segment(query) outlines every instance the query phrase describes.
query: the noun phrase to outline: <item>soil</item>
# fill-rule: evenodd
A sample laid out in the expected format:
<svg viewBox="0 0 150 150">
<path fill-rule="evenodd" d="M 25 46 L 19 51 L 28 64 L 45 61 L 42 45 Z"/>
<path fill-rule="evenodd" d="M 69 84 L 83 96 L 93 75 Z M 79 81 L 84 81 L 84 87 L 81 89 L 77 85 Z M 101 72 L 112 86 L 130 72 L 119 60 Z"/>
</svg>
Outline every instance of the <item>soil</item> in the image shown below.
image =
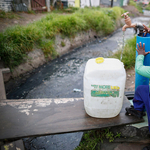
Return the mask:
<svg viewBox="0 0 150 150">
<path fill-rule="evenodd" d="M 0 32 L 4 31 L 6 28 L 11 26 L 18 25 L 25 25 L 41 19 L 43 17 L 47 15 L 47 13 L 41 13 L 31 14 L 24 12 L 19 12 L 15 13 L 16 15 L 16 17 L 11 19 L 7 18 L 0 18 Z"/>
<path fill-rule="evenodd" d="M 136 10 L 138 9 L 133 6 L 124 6 L 123 8 L 130 13 L 132 17 L 133 17 L 143 16 L 144 15 L 138 12 L 140 11 Z"/>
<path fill-rule="evenodd" d="M 18 12 L 17 15 L 19 17 L 11 19 L 7 18 L 0 18 L 0 32 L 2 32 L 8 27 L 16 25 L 25 25 L 29 23 L 31 23 L 35 21 L 39 20 L 43 17 L 47 15 L 47 13 L 41 13 L 31 14 L 23 12 Z M 134 91 L 135 83 L 134 85 L 135 79 L 135 72 L 133 67 L 132 69 L 128 70 L 126 70 L 127 75 L 125 91 Z M 131 13 L 134 17 L 141 16 L 142 16 L 134 6 L 125 6 L 124 9 L 130 12 L 130 15 Z"/>
</svg>

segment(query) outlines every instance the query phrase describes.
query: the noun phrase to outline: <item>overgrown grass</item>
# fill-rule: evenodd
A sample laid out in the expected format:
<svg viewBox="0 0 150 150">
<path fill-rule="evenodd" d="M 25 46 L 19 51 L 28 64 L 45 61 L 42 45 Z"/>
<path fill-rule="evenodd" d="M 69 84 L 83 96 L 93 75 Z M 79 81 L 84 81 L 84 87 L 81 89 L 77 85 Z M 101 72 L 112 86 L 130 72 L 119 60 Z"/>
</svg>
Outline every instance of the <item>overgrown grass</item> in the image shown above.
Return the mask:
<svg viewBox="0 0 150 150">
<path fill-rule="evenodd" d="M 65 14 L 52 13 L 48 14 L 45 18 L 43 18 L 39 21 L 33 23 L 26 26 L 17 26 L 10 28 L 6 29 L 3 33 L 0 34 L 0 56 L 3 61 L 7 67 L 11 68 L 11 69 L 18 65 L 22 62 L 25 61 L 24 59 L 28 52 L 33 50 L 35 46 L 36 47 L 41 48 L 43 51 L 46 57 L 51 58 L 55 58 L 56 54 L 54 47 L 55 35 L 59 34 L 63 35 L 61 36 L 74 37 L 77 33 L 91 29 L 97 32 L 97 33 L 101 33 L 105 35 L 109 34 L 114 31 L 115 27 L 115 24 L 116 20 L 120 19 L 121 15 L 125 11 L 121 8 L 119 7 L 115 7 L 113 8 L 108 9 L 96 8 L 88 8 L 76 10 L 75 13 L 71 14 L 63 15 Z"/>
<path fill-rule="evenodd" d="M 122 134 L 118 133 L 115 135 L 108 129 L 110 128 L 106 128 L 106 129 L 95 130 L 89 131 L 85 133 L 84 134 L 82 140 L 80 143 L 80 145 L 76 148 L 74 149 L 77 150 L 92 150 L 99 149 L 97 148 L 98 144 L 103 143 L 103 142 L 106 138 L 109 142 L 113 142 L 115 138 L 119 138 L 121 135 Z"/>
<path fill-rule="evenodd" d="M 37 30 L 36 26 L 30 25 L 29 25 L 25 27 L 23 26 L 16 26 L 12 28 L 8 28 L 5 32 L 0 34 L 0 50 L 1 48 L 0 55 L 1 59 L 2 59 L 6 66 L 12 68 L 20 64 L 20 63 L 25 60 L 23 59 L 27 54 L 27 52 L 31 51 L 33 48 L 35 44 L 40 42 L 43 35 L 42 36 L 42 31 L 38 30 Z"/>
<path fill-rule="evenodd" d="M 122 62 L 123 62 L 126 69 L 128 69 L 134 67 L 135 63 L 136 48 L 136 36 L 132 38 L 127 40 L 125 45 L 124 48 L 122 56 Z M 122 50 L 117 51 L 114 55 L 110 56 L 114 58 L 120 59 L 121 54 Z"/>
<path fill-rule="evenodd" d="M 137 7 L 137 9 L 140 13 L 144 13 L 143 12 L 142 4 L 134 2 L 133 0 L 130 0 L 129 5 L 134 6 L 136 9 Z"/>
</svg>

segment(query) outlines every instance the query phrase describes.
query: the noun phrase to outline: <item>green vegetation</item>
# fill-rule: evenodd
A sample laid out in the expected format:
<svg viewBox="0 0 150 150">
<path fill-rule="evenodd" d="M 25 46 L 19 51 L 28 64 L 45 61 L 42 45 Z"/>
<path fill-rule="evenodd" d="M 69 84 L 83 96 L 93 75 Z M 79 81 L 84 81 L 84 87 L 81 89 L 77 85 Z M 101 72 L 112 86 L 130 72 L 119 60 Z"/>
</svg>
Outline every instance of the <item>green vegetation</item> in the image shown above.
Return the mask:
<svg viewBox="0 0 150 150">
<path fill-rule="evenodd" d="M 150 12 L 150 2 L 145 8 L 145 10 L 149 10 Z"/>
<path fill-rule="evenodd" d="M 111 8 L 90 8 L 80 9 L 74 10 L 75 12 L 71 14 L 50 13 L 46 15 L 47 16 L 43 18 L 39 21 L 33 23 L 26 26 L 17 26 L 6 29 L 3 33 L 0 33 L 0 56 L 6 66 L 12 69 L 24 61 L 26 57 L 28 52 L 33 50 L 36 47 L 41 48 L 43 51 L 46 57 L 52 59 L 56 57 L 56 52 L 54 48 L 55 42 L 55 37 L 58 33 L 59 34 L 63 37 L 67 36 L 68 37 L 74 37 L 77 33 L 91 29 L 95 31 L 99 34 L 107 35 L 114 31 L 116 21 L 121 18 L 121 14 L 125 12 L 124 11 L 123 9 L 119 7 L 115 7 Z"/>
<path fill-rule="evenodd" d="M 129 5 L 131 5 L 135 7 L 136 9 L 137 7 L 137 10 L 141 13 L 143 13 L 142 3 L 137 3 L 132 0 L 130 0 Z"/>
<path fill-rule="evenodd" d="M 136 36 L 132 38 L 127 40 L 125 45 L 124 48 L 122 56 L 122 61 L 124 64 L 126 69 L 128 69 L 132 67 L 134 67 L 135 63 L 136 46 Z M 122 50 L 117 51 L 113 56 L 110 56 L 114 58 L 120 59 L 121 54 Z"/>
<path fill-rule="evenodd" d="M 20 16 L 12 12 L 7 12 L 0 10 L 0 18 L 10 18 L 8 19 L 16 18 L 20 18 Z"/>
<path fill-rule="evenodd" d="M 85 133 L 84 134 L 82 138 L 82 142 L 81 140 L 80 145 L 74 150 L 95 150 L 97 145 L 100 143 L 104 143 L 103 142 L 105 139 L 109 141 L 109 142 L 113 142 L 115 138 L 119 138 L 121 135 L 122 134 L 118 133 L 115 135 L 108 129 L 110 128 L 105 128 L 107 129 L 103 129 L 97 130 L 89 131 Z"/>
<path fill-rule="evenodd" d="M 123 62 L 126 69 L 129 69 L 135 66 L 136 50 L 136 36 L 135 36 L 132 38 L 128 39 L 125 43 L 125 45 L 123 51 L 122 58 L 122 62 Z M 111 56 L 109 57 L 114 58 L 120 59 L 122 51 L 122 49 L 121 49 L 115 53 Z M 150 24 L 149 27 L 150 29 Z"/>
<path fill-rule="evenodd" d="M 61 41 L 61 46 L 64 47 L 66 46 L 64 45 L 66 45 L 64 41 Z"/>
</svg>

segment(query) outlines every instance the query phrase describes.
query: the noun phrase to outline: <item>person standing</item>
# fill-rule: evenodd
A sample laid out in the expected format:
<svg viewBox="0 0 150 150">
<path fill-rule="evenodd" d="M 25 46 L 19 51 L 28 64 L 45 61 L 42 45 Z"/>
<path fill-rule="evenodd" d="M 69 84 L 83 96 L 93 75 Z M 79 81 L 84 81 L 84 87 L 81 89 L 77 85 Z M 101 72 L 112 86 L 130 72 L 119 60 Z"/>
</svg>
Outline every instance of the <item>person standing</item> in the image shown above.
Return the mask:
<svg viewBox="0 0 150 150">
<path fill-rule="evenodd" d="M 129 107 L 126 108 L 126 113 L 127 115 L 131 115 L 135 116 L 139 118 L 141 118 L 145 115 L 144 112 L 145 108 L 146 108 L 148 120 L 149 134 L 150 136 L 150 85 L 139 85 L 136 89 L 133 100 L 133 106 Z M 150 66 L 145 66 L 143 65 L 144 59 L 144 57 L 150 53 L 150 52 L 145 52 L 145 44 L 140 42 L 141 43 L 137 44 L 137 49 L 138 55 L 136 59 L 135 68 L 135 72 L 141 75 L 150 79 Z M 150 28 L 149 28 L 144 25 L 143 24 L 144 28 L 144 36 L 148 33 L 150 33 Z M 144 146 L 143 150 L 150 150 L 150 145 L 145 147 Z"/>
</svg>

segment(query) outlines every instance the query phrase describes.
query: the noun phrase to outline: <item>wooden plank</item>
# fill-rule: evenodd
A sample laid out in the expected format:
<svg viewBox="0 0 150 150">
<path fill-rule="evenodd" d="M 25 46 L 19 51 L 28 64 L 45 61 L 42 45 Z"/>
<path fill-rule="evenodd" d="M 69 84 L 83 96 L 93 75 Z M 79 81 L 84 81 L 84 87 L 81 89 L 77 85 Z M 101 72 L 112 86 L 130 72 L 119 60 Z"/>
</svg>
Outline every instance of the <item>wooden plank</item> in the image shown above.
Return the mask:
<svg viewBox="0 0 150 150">
<path fill-rule="evenodd" d="M 143 119 L 139 119 L 133 116 L 125 116 L 125 107 L 129 107 L 130 103 L 125 96 L 122 109 L 119 115 L 113 118 L 103 119 L 94 118 L 87 115 L 85 111 L 84 106 L 83 98 L 77 98 L 47 99 L 39 99 L 17 100 L 2 100 L 0 104 L 0 139 L 23 138 L 23 137 L 36 136 L 65 133 L 73 132 L 82 131 L 101 128 L 108 127 L 123 125 L 136 123 L 145 121 Z"/>
<path fill-rule="evenodd" d="M 43 7 L 44 6 L 46 6 L 44 4 L 39 1 L 35 0 L 34 0 L 35 2 L 39 4 L 39 5 Z"/>
<path fill-rule="evenodd" d="M 17 140 L 19 141 L 15 141 L 8 144 L 6 144 L 2 146 L 1 145 L 1 150 L 25 150 L 24 145 L 22 140 Z"/>
<path fill-rule="evenodd" d="M 0 101 L 2 99 L 6 99 L 6 95 L 4 83 L 2 71 L 0 68 Z"/>
</svg>

